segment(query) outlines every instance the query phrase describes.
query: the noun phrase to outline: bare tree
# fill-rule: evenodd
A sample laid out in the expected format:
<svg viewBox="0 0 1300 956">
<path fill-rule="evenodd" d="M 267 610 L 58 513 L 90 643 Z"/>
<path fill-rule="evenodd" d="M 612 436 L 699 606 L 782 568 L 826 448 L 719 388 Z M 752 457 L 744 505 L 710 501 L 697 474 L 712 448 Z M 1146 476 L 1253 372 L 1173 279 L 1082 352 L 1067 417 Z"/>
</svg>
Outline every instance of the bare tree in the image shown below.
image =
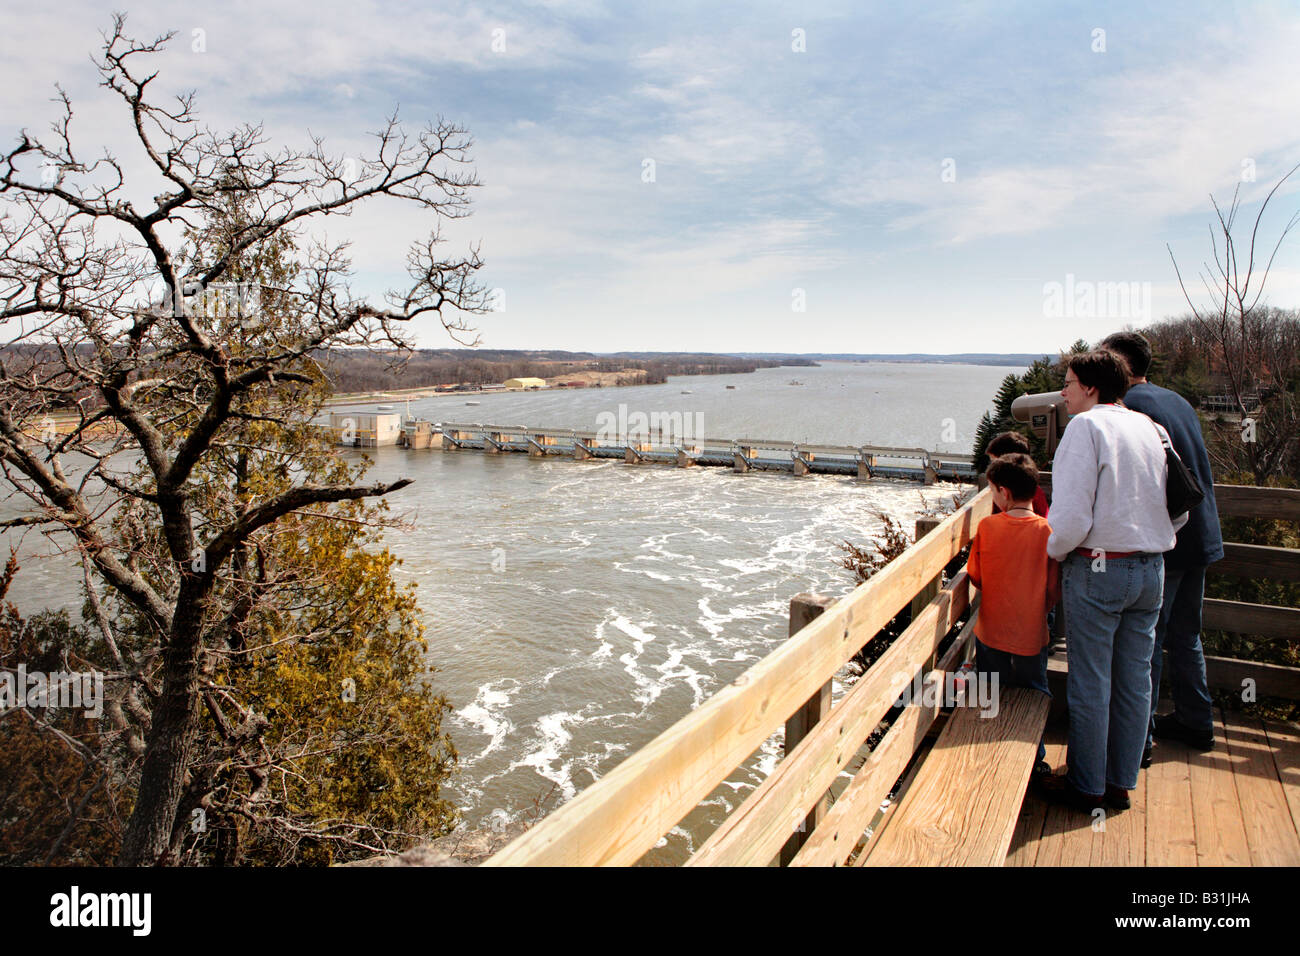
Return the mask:
<svg viewBox="0 0 1300 956">
<path fill-rule="evenodd" d="M 1239 183 L 1226 213 L 1211 195 L 1217 223 L 1210 226 L 1212 261 L 1204 264 L 1199 276 L 1209 301 L 1199 306 L 1188 291 L 1171 248 L 1167 246 L 1184 296 L 1191 308 L 1196 335 L 1210 345 L 1242 427 L 1235 441 L 1222 428 L 1226 441 L 1218 443 L 1225 457 L 1220 466 L 1234 470 L 1250 470 L 1259 484 L 1285 467 L 1300 440 L 1300 410 L 1287 381 L 1295 374 L 1292 334 L 1286 313 L 1264 306 L 1262 299 L 1270 269 L 1285 238 L 1300 221 L 1300 211 L 1289 217 L 1264 260 L 1264 247 L 1257 253 L 1261 222 L 1275 194 L 1300 167 L 1296 166 L 1279 179 L 1262 202 L 1246 238 L 1236 226 L 1241 200 Z"/>
<path fill-rule="evenodd" d="M 438 228 L 408 253 L 409 285 L 376 305 L 351 293 L 346 245 L 316 245 L 279 287 L 251 289 L 238 270 L 250 254 L 326 215 L 345 215 L 358 204 L 384 195 L 416 205 L 437 221 L 465 216 L 476 179 L 468 164 L 469 138 L 464 130 L 442 120 L 411 136 L 391 116 L 376 135 L 375 154 L 359 163 L 329 154 L 319 138 L 307 151 L 266 151 L 262 127 L 248 125 L 220 134 L 199 125 L 192 93 L 164 103 L 151 98 L 153 74 L 144 65 L 174 34 L 145 43 L 127 37 L 120 14 L 105 37 L 97 64 L 104 86 L 116 94 L 148 163 L 147 176 L 128 182 L 126 165 L 108 152 L 90 160 L 72 141 L 73 106 L 60 88 L 61 115 L 45 140 L 24 132 L 0 162 L 0 465 L 9 484 L 32 504 L 22 522 L 40 521 L 63 532 L 98 580 L 142 621 L 155 640 L 156 662 L 117 648 L 114 658 L 133 688 L 115 712 L 146 710 L 138 795 L 124 835 L 120 863 L 138 865 L 165 861 L 186 784 L 200 714 L 204 655 L 223 623 L 211 600 L 220 573 L 256 532 L 311 506 L 384 495 L 409 483 L 298 483 L 230 510 L 224 521 L 198 521 L 196 471 L 217 454 L 233 429 L 258 420 L 287 421 L 300 398 L 320 381 L 313 369 L 322 350 L 349 347 L 407 348 L 411 322 L 436 317 L 453 338 L 469 330 L 463 315 L 486 311 L 486 296 L 473 277 L 482 264 L 475 247 L 461 258 L 442 258 Z M 152 567 L 110 525 L 118 513 L 158 521 L 168 567 Z M 244 212 L 222 243 L 198 245 L 186 233 L 236 207 Z M 262 327 L 258 299 L 290 319 Z M 113 631 L 97 613 L 103 633 L 112 645 Z"/>
</svg>

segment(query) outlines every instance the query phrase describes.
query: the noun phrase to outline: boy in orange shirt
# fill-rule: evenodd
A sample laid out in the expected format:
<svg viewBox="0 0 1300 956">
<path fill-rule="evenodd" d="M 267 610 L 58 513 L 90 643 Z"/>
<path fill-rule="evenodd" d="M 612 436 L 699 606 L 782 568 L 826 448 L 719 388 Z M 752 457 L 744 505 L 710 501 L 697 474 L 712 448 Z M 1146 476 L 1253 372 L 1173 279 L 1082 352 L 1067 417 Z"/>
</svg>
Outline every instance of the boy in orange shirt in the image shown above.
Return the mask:
<svg viewBox="0 0 1300 956">
<path fill-rule="evenodd" d="M 997 673 L 1000 687 L 1029 687 L 1050 695 L 1046 678 L 1049 636 L 1047 613 L 1060 601 L 1060 565 L 1046 555 L 1046 542 L 1052 531 L 1046 520 L 1031 509 L 1037 486 L 1037 468 L 1026 454 L 1013 454 L 994 459 L 986 472 L 995 502 L 1002 512 L 982 520 L 972 543 L 966 571 L 982 595 L 976 628 L 976 673 Z M 1036 773 L 1046 768 L 1044 746 L 1040 743 Z"/>
</svg>

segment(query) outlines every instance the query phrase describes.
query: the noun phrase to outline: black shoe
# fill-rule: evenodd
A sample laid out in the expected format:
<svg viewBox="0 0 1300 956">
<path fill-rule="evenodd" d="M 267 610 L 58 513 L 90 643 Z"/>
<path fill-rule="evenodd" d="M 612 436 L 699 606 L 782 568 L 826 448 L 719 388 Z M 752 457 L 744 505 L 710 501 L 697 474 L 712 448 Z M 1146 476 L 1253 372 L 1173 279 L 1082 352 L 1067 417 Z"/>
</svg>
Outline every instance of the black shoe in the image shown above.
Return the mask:
<svg viewBox="0 0 1300 956">
<path fill-rule="evenodd" d="M 1033 782 L 1035 791 L 1040 798 L 1050 803 L 1067 806 L 1085 813 L 1089 813 L 1103 806 L 1103 797 L 1086 794 L 1074 787 L 1065 775 L 1049 775 L 1035 775 Z"/>
<path fill-rule="evenodd" d="M 1050 775 L 1052 772 L 1052 767 L 1044 760 L 1037 761 L 1032 771 L 1032 776 L 1035 777 L 1045 774 Z"/>
<path fill-rule="evenodd" d="M 1149 746 L 1144 749 L 1144 750 L 1141 762 L 1141 769 L 1149 768 L 1152 762 L 1153 748 Z"/>
<path fill-rule="evenodd" d="M 1104 796 L 1104 800 L 1105 804 L 1115 810 L 1125 810 L 1129 809 L 1131 805 L 1128 791 L 1112 785 L 1108 784 Z"/>
<path fill-rule="evenodd" d="M 1194 750 L 1205 752 L 1213 750 L 1215 744 L 1213 733 L 1201 734 L 1185 726 L 1171 715 L 1157 715 L 1154 720 L 1154 736 L 1161 739 L 1179 740 Z"/>
</svg>

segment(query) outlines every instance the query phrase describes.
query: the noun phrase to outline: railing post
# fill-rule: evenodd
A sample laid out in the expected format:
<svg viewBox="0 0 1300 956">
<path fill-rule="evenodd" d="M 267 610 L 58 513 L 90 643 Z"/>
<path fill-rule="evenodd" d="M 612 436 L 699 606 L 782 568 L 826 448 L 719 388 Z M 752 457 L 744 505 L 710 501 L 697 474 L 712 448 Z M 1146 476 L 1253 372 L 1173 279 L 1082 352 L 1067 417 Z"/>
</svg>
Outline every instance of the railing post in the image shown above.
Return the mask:
<svg viewBox="0 0 1300 956">
<path fill-rule="evenodd" d="M 812 728 L 828 714 L 831 706 L 832 682 L 828 681 L 793 714 L 786 720 L 784 752 L 787 757 Z M 790 602 L 788 635 L 792 636 L 822 614 L 836 600 L 829 596 L 805 592 L 796 595 Z M 780 856 L 780 865 L 787 866 L 829 809 L 829 800 L 823 796 L 783 846 Z"/>
<path fill-rule="evenodd" d="M 910 606 L 913 621 L 939 593 L 942 583 L 942 573 L 924 585 L 913 598 Z M 915 541 L 919 541 L 942 522 L 943 518 L 926 516 L 917 518 L 915 528 Z M 933 670 L 937 661 L 937 652 L 932 655 L 925 670 Z"/>
</svg>

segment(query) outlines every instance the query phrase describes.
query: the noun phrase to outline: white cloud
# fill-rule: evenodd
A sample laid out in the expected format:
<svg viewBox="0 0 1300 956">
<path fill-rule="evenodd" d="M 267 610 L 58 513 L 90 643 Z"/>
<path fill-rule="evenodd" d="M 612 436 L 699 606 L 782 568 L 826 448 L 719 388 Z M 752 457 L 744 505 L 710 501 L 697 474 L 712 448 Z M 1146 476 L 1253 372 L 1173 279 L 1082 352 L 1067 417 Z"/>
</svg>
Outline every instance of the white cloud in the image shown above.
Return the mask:
<svg viewBox="0 0 1300 956">
<path fill-rule="evenodd" d="M 929 25 L 912 23 L 861 51 L 851 41 L 875 42 L 885 29 L 856 12 L 797 24 L 763 11 L 743 20 L 716 10 L 649 19 L 587 0 L 534 0 L 504 15 L 467 5 L 380 4 L 375 0 L 307 6 L 203 3 L 182 8 L 155 1 L 136 4 L 127 27 L 142 37 L 173 27 L 181 32 L 158 65 L 160 92 L 197 88 L 202 119 L 217 129 L 265 119 L 270 146 L 304 145 L 308 128 L 350 157 L 371 151 L 366 136 L 399 98 L 407 124 L 418 127 L 435 108 L 470 127 L 482 189 L 476 191 L 473 217 L 446 228 L 449 254 L 482 237 L 488 285 L 522 284 L 496 328 L 558 335 L 575 345 L 611 311 L 647 315 L 666 301 L 675 315 L 717 315 L 739 348 L 756 328 L 746 305 L 814 277 L 817 302 L 853 327 L 869 301 L 875 309 L 919 306 L 918 320 L 961 316 L 960 334 L 979 335 L 979 319 L 1037 309 L 1035 288 L 1069 268 L 1090 279 L 1167 278 L 1166 240 L 1190 263 L 1204 257 L 1209 192 L 1228 198 L 1245 158 L 1254 159 L 1258 181 L 1242 184 L 1244 201 L 1256 201 L 1300 155 L 1294 105 L 1300 98 L 1298 22 L 1257 12 L 1225 35 L 1192 10 L 1169 33 L 1187 42 L 1142 48 L 1136 34 L 1111 30 L 1112 53 L 1079 64 L 1031 56 L 1005 63 L 949 35 L 955 18 L 968 17 L 964 30 L 989 29 L 987 7 L 942 14 Z M 138 171 L 145 165 L 123 137 L 123 109 L 104 94 L 85 58 L 109 18 L 90 3 L 25 13 L 23 33 L 0 37 L 9 83 L 0 84 L 0 131 L 42 130 L 55 111 L 44 99 L 58 79 L 78 102 L 77 134 L 86 142 L 106 142 Z M 360 286 L 400 280 L 407 244 L 427 233 L 435 220 L 405 203 L 387 202 L 326 222 L 330 237 L 351 239 Z M 1279 305 L 1300 300 L 1295 253 L 1286 251 L 1268 291 Z M 1005 28 L 1051 44 L 1053 35 L 1039 19 Z M 789 29 L 808 27 L 809 54 L 790 54 Z M 997 275 L 998 256 L 1015 263 L 1024 280 Z M 190 30 L 205 28 L 207 53 L 191 52 Z M 641 182 L 642 159 L 656 160 L 657 182 Z M 943 183 L 941 161 L 955 158 L 957 181 Z M 1129 242 L 1122 254 L 1096 238 L 1108 234 Z M 1180 296 L 1157 287 L 1154 310 Z M 493 29 L 504 30 L 505 52 L 492 52 Z M 1278 204 L 1293 208 L 1300 177 Z M 146 175 L 138 194 L 152 197 L 158 186 Z M 1123 255 L 1148 249 L 1140 264 Z"/>
<path fill-rule="evenodd" d="M 1300 24 L 1260 23 L 1246 42 L 1250 56 L 1225 60 L 1220 49 L 1195 46 L 1180 63 L 1158 63 L 1101 77 L 1059 106 L 1060 122 L 1067 132 L 1063 145 L 1059 130 L 1050 131 L 1054 159 L 1030 163 L 1015 157 L 1015 139 L 1003 144 L 998 157 L 986 161 L 981 152 L 956 156 L 957 181 L 941 183 L 939 155 L 881 161 L 840 178 L 830 198 L 857 208 L 890 203 L 905 207 L 888 220 L 891 230 L 926 229 L 937 242 L 967 242 L 1003 235 L 1025 235 L 1046 230 L 1110 221 L 1119 230 L 1134 222 L 1148 224 L 1188 213 L 1210 212 L 1208 193 L 1230 199 L 1246 158 L 1254 158 L 1257 182 L 1242 184 L 1243 202 L 1258 200 L 1300 157 L 1300 146 L 1294 124 L 1295 104 L 1300 101 L 1300 74 L 1294 68 L 1295 49 L 1300 49 Z M 1020 130 L 1025 149 L 1042 155 L 1035 130 Z M 1299 177 L 1283 189 L 1288 194 L 1300 190 Z"/>
</svg>

